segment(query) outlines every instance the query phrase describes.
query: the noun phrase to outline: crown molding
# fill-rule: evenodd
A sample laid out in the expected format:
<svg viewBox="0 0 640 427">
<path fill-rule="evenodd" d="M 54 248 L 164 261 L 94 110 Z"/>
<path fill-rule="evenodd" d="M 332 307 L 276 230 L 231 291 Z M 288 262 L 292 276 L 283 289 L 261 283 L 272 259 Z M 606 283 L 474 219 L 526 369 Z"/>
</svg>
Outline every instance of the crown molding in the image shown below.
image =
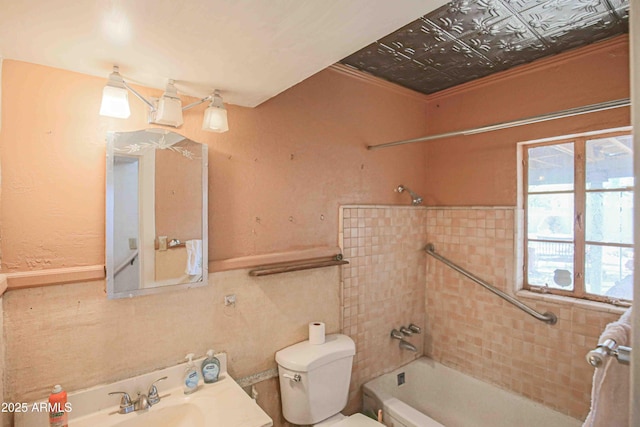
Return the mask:
<svg viewBox="0 0 640 427">
<path fill-rule="evenodd" d="M 428 102 L 428 95 L 412 90 L 372 75 L 370 74 L 342 64 L 337 63 L 328 67 L 329 70 L 347 76 L 356 80 L 382 88 L 391 91 L 400 95 L 409 97 L 420 102 Z"/>
<path fill-rule="evenodd" d="M 575 49 L 540 59 L 499 72 L 428 95 L 429 101 L 437 100 L 494 84 L 502 80 L 509 79 L 549 69 L 581 57 L 604 51 L 612 50 L 617 47 L 626 46 L 628 51 L 629 39 L 627 34 L 591 44 L 584 47 Z"/>
<path fill-rule="evenodd" d="M 455 95 L 494 84 L 501 80 L 513 78 L 551 68 L 584 56 L 599 52 L 611 50 L 623 46 L 629 47 L 629 37 L 627 33 L 616 37 L 541 59 L 499 72 L 428 95 L 404 87 L 346 65 L 338 63 L 332 65 L 327 69 L 366 83 L 374 85 L 414 99 L 423 102 L 428 102 Z"/>
</svg>

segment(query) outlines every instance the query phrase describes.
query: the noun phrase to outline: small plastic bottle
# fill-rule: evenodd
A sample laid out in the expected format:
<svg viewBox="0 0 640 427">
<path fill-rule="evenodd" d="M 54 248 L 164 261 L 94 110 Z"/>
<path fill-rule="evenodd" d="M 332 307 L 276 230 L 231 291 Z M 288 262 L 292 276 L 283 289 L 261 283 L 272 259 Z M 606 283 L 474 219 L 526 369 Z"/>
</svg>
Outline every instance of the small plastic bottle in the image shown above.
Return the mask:
<svg viewBox="0 0 640 427">
<path fill-rule="evenodd" d="M 189 353 L 186 357 L 188 360 L 187 368 L 186 368 L 183 381 L 183 386 L 184 394 L 190 394 L 196 391 L 198 386 L 199 378 L 198 370 L 193 362 L 194 353 Z"/>
<path fill-rule="evenodd" d="M 67 398 L 67 394 L 60 385 L 55 385 L 49 397 L 49 423 L 50 427 L 68 427 L 68 415 L 66 411 Z"/>
<path fill-rule="evenodd" d="M 203 379 L 205 383 L 213 383 L 217 381 L 219 376 L 220 370 L 220 364 L 219 359 L 214 356 L 214 350 L 207 350 L 207 358 L 203 361 L 201 366 L 202 370 Z"/>
</svg>

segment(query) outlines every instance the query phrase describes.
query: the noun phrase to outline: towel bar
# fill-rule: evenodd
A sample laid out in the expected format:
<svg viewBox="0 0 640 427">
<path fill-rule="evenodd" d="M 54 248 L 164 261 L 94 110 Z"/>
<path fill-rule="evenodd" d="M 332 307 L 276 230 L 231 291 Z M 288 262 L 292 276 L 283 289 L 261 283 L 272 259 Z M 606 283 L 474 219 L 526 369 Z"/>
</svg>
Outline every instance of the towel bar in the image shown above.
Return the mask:
<svg viewBox="0 0 640 427">
<path fill-rule="evenodd" d="M 629 365 L 630 361 L 630 354 L 632 349 L 630 347 L 622 346 L 618 346 L 616 342 L 610 338 L 601 343 L 595 349 L 588 352 L 586 358 L 589 364 L 595 367 L 601 367 L 604 363 L 605 359 L 610 356 L 614 356 L 618 362 L 625 365 Z"/>
</svg>

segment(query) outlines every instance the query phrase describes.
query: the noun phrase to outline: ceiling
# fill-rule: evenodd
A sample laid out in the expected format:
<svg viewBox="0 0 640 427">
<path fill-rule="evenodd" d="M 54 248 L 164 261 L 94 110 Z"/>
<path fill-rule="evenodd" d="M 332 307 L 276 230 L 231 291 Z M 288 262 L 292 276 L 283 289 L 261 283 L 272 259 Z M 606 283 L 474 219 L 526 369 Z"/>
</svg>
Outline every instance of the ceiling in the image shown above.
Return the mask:
<svg viewBox="0 0 640 427">
<path fill-rule="evenodd" d="M 623 33 L 628 32 L 629 0 L 453 0 L 447 4 L 343 59 L 341 63 L 422 93 L 429 94 L 506 69 Z"/>
<path fill-rule="evenodd" d="M 0 0 L 0 57 L 45 65 L 107 78 L 113 65 L 119 65 L 121 73 L 128 82 L 163 89 L 168 78 L 175 79 L 179 92 L 200 97 L 208 96 L 215 88 L 220 89 L 226 102 L 243 106 L 254 107 L 376 40 L 444 4 L 446 0 L 404 0 L 400 1 L 372 0 L 192 0 L 185 2 L 170 0 Z"/>
</svg>

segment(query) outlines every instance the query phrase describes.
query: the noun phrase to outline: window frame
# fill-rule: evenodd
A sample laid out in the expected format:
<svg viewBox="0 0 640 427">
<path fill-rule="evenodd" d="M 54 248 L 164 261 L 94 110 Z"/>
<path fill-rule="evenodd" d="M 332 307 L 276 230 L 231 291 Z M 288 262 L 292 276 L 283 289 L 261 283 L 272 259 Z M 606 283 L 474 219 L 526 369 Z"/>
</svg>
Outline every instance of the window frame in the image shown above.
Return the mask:
<svg viewBox="0 0 640 427">
<path fill-rule="evenodd" d="M 629 248 L 634 249 L 634 244 L 590 242 L 586 241 L 586 231 L 585 222 L 587 193 L 592 192 L 611 192 L 628 191 L 635 192 L 635 181 L 633 187 L 586 190 L 586 145 L 589 140 L 620 136 L 633 136 L 631 129 L 619 129 L 607 131 L 594 132 L 538 141 L 533 141 L 522 143 L 522 188 L 523 230 L 522 234 L 523 250 L 523 263 L 522 267 L 523 275 L 522 289 L 539 293 L 558 295 L 584 300 L 601 302 L 628 307 L 633 301 L 607 296 L 587 293 L 585 285 L 586 249 L 587 244 L 594 244 L 609 247 Z M 537 147 L 559 145 L 573 142 L 574 150 L 574 177 L 573 190 L 559 191 L 556 193 L 573 194 L 574 210 L 572 217 L 573 221 L 573 253 L 573 290 L 569 291 L 540 285 L 528 284 L 529 268 L 528 203 L 529 195 L 550 194 L 555 192 L 529 192 L 529 149 Z M 531 241 L 541 241 L 536 238 Z"/>
</svg>

